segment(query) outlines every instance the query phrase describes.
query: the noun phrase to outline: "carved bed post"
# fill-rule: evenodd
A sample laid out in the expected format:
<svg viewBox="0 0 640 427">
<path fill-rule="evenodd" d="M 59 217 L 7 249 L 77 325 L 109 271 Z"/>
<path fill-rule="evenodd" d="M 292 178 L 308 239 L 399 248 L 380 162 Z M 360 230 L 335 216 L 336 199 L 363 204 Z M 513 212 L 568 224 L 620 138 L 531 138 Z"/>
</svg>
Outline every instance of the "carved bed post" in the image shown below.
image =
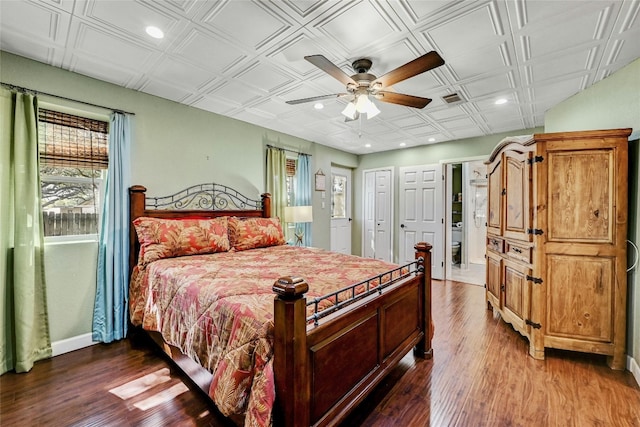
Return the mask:
<svg viewBox="0 0 640 427">
<path fill-rule="evenodd" d="M 262 203 L 262 210 L 263 214 L 261 215 L 265 218 L 271 217 L 271 197 L 270 193 L 264 193 L 261 195 Z"/>
<path fill-rule="evenodd" d="M 130 246 L 129 261 L 129 273 L 131 273 L 137 262 L 138 251 L 137 242 L 137 238 L 135 230 L 131 222 L 136 218 L 144 215 L 146 204 L 145 199 L 147 190 L 144 186 L 136 185 L 129 188 L 130 199 L 130 204 L 129 208 L 130 212 L 129 223 Z"/>
<path fill-rule="evenodd" d="M 310 422 L 310 389 L 307 356 L 306 329 L 306 300 L 303 295 L 308 291 L 308 285 L 302 278 L 294 277 L 282 277 L 274 283 L 273 290 L 277 295 L 274 302 L 274 371 L 276 394 L 276 405 L 274 409 L 274 425 L 289 427 L 308 426 Z"/>
<path fill-rule="evenodd" d="M 431 253 L 432 245 L 425 242 L 419 242 L 413 247 L 416 251 L 415 258 L 418 262 L 418 268 L 422 270 L 421 288 L 423 293 L 422 298 L 422 310 L 421 317 L 424 323 L 424 336 L 416 346 L 414 353 L 418 356 L 423 358 L 430 359 L 433 355 L 433 351 L 431 343 L 434 333 L 432 318 L 431 295 Z"/>
</svg>

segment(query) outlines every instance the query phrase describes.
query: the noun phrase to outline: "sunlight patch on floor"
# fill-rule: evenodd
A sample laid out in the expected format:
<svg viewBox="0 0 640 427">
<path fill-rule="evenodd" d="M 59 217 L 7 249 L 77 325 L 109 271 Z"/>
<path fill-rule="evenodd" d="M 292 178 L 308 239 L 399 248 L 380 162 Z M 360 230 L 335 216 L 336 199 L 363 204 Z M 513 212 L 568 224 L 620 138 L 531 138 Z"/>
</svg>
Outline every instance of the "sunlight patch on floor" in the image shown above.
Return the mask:
<svg viewBox="0 0 640 427">
<path fill-rule="evenodd" d="M 157 371 L 109 390 L 109 392 L 117 396 L 123 400 L 127 400 L 144 392 L 159 384 L 165 383 L 171 379 L 169 374 L 170 372 L 168 368 L 164 368 Z"/>
<path fill-rule="evenodd" d="M 188 391 L 188 387 L 183 383 L 181 382 L 165 390 L 155 394 L 148 398 L 140 401 L 134 404 L 134 407 L 144 411 L 161 404 L 169 401 L 173 399 L 184 392 Z"/>
</svg>

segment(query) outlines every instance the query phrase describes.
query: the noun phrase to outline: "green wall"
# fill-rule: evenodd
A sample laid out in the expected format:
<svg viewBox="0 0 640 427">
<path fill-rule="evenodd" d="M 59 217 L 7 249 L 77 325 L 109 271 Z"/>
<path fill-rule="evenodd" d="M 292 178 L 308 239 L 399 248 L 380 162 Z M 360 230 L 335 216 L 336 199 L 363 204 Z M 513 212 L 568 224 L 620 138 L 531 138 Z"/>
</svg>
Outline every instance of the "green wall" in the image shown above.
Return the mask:
<svg viewBox="0 0 640 427">
<path fill-rule="evenodd" d="M 616 128 L 634 128 L 630 138 L 629 163 L 629 224 L 628 239 L 636 244 L 640 243 L 640 226 L 638 218 L 640 211 L 640 197 L 638 187 L 640 180 L 640 108 L 640 58 L 603 80 L 548 110 L 545 115 L 545 131 L 554 132 Z M 632 358 L 630 369 L 640 383 L 640 275 L 637 268 L 628 274 L 628 307 L 627 352 Z M 632 261 L 633 250 L 629 244 L 630 258 L 630 265 Z"/>
<path fill-rule="evenodd" d="M 141 184 L 147 187 L 150 195 L 167 195 L 190 185 L 207 182 L 215 182 L 231 186 L 248 196 L 258 198 L 265 189 L 265 145 L 270 144 L 312 154 L 311 170 L 315 173 L 319 168 L 329 174 L 332 161 L 352 168 L 357 166 L 358 156 L 313 143 L 309 141 L 121 87 L 4 52 L 0 52 L 0 81 L 36 90 L 135 113 L 133 132 L 132 161 L 132 184 Z M 48 301 L 52 342 L 61 341 L 90 333 L 95 291 L 97 242 L 47 243 L 45 253 Z M 330 215 L 328 204 L 323 211 L 319 192 L 314 192 L 313 245 L 329 249 L 329 235 Z M 41 103 L 58 106 L 65 110 L 104 119 L 108 117 L 109 110 L 91 107 L 42 95 L 40 99 Z"/>
</svg>

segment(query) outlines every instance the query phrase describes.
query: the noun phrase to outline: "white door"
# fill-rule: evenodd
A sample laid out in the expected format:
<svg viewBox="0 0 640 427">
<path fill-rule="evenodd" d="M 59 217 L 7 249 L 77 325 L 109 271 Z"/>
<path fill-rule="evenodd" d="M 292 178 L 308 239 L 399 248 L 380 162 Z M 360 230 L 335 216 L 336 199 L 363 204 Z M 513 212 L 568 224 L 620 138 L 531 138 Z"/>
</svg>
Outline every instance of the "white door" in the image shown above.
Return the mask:
<svg viewBox="0 0 640 427">
<path fill-rule="evenodd" d="M 351 223 L 352 219 L 351 214 L 351 170 L 342 168 L 332 167 L 331 172 L 331 189 L 331 223 L 330 232 L 331 250 L 339 253 L 351 254 Z"/>
<path fill-rule="evenodd" d="M 363 225 L 363 243 L 362 256 L 393 262 L 392 204 L 393 196 L 392 190 L 393 180 L 392 169 L 385 169 L 364 171 L 364 181 L 363 214 L 364 218 Z"/>
<path fill-rule="evenodd" d="M 445 246 L 444 232 L 443 193 L 442 164 L 434 164 L 400 168 L 399 186 L 400 192 L 399 198 L 400 232 L 400 257 L 399 262 L 403 264 L 412 261 L 415 253 L 414 246 L 417 242 L 424 241 L 432 245 L 432 278 L 437 279 L 444 279 L 444 250 Z"/>
</svg>

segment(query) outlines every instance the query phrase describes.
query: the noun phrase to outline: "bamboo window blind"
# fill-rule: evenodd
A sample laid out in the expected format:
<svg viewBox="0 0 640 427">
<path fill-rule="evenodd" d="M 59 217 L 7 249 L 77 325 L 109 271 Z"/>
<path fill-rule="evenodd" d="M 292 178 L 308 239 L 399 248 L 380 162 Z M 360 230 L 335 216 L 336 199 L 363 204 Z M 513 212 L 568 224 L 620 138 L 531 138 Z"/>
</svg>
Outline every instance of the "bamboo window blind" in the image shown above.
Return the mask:
<svg viewBox="0 0 640 427">
<path fill-rule="evenodd" d="M 108 123 L 102 121 L 44 109 L 39 109 L 39 153 L 42 166 L 55 167 L 66 167 L 95 170 L 108 168 Z"/>
</svg>

